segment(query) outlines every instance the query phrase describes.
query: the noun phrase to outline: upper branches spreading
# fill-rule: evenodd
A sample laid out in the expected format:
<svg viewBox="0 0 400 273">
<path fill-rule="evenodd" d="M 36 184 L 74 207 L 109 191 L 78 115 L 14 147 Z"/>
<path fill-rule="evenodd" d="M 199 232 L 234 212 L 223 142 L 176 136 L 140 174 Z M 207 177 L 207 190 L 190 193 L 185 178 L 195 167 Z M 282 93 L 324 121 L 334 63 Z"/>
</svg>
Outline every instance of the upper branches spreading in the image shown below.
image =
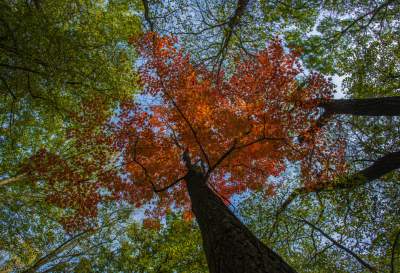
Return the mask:
<svg viewBox="0 0 400 273">
<path fill-rule="evenodd" d="M 154 197 L 154 192 L 161 192 L 158 196 L 159 208 L 166 208 L 170 205 L 188 207 L 189 202 L 182 183 L 187 171 L 187 158 L 190 158 L 190 165 L 201 169 L 209 182 L 226 197 L 249 189 L 252 190 L 267 186 L 267 178 L 272 175 L 279 175 L 284 168 L 284 160 L 307 160 L 304 166 L 304 171 L 317 176 L 331 175 L 331 171 L 342 168 L 342 150 L 339 143 L 327 138 L 324 133 L 315 126 L 319 113 L 316 107 L 323 101 L 331 98 L 331 87 L 320 75 L 312 74 L 300 85 L 298 79 L 302 71 L 297 61 L 298 55 L 295 51 L 286 54 L 279 41 L 274 41 L 264 50 L 258 53 L 255 60 L 238 62 L 234 73 L 228 78 L 223 76 L 223 71 L 216 75 L 205 68 L 192 66 L 187 55 L 184 55 L 175 38 L 158 36 L 150 32 L 139 41 L 133 41 L 144 59 L 140 71 L 144 90 L 135 102 L 127 102 L 122 105 L 118 121 L 115 125 L 117 147 L 123 151 L 125 171 L 129 173 L 135 190 L 128 193 L 130 199 L 138 205 L 148 202 Z M 310 167 L 316 157 L 321 163 L 317 166 Z M 181 159 L 185 153 L 186 163 Z M 329 165 L 328 171 L 321 170 Z M 221 80 L 213 81 L 217 76 Z M 300 142 L 298 136 L 303 136 Z"/>
</svg>

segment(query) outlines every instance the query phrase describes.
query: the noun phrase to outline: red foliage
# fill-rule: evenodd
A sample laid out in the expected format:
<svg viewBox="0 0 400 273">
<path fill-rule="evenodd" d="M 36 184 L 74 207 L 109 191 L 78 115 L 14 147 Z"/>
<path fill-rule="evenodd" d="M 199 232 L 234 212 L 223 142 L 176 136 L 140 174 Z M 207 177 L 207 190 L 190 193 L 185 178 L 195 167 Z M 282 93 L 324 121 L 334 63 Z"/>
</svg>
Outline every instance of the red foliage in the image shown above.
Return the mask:
<svg viewBox="0 0 400 273">
<path fill-rule="evenodd" d="M 161 224 L 159 220 L 157 219 L 153 219 L 147 218 L 149 219 L 144 219 L 143 222 L 143 226 L 148 229 L 160 230 L 159 229 L 161 228 Z"/>
<path fill-rule="evenodd" d="M 285 168 L 286 161 L 301 162 L 303 175 L 307 178 L 310 187 L 324 179 L 331 179 L 334 172 L 343 170 L 344 146 L 315 125 L 319 114 L 317 107 L 320 102 L 331 98 L 331 85 L 318 74 L 313 74 L 301 80 L 302 72 L 296 52 L 286 53 L 279 41 L 274 41 L 254 58 L 238 62 L 232 75 L 224 75 L 223 71 L 216 75 L 203 67 L 194 67 L 177 43 L 175 38 L 158 36 L 150 33 L 135 43 L 144 63 L 139 68 L 144 91 L 133 101 L 127 101 L 121 104 L 118 118 L 112 125 L 112 139 L 107 121 L 109 113 L 102 111 L 101 100 L 95 99 L 86 106 L 85 115 L 73 117 L 82 124 L 70 131 L 69 136 L 79 154 L 69 158 L 42 150 L 32 159 L 25 169 L 35 181 L 47 181 L 48 201 L 60 207 L 74 209 L 74 214 L 64 220 L 64 225 L 70 229 L 86 225 L 88 219 L 96 215 L 98 203 L 105 200 L 127 200 L 139 207 L 146 204 L 148 213 L 153 216 L 163 215 L 172 207 L 183 209 L 186 220 L 191 218 L 189 199 L 183 179 L 188 169 L 182 159 L 184 152 L 190 156 L 191 164 L 195 165 L 207 175 L 209 185 L 227 200 L 234 194 L 250 190 L 264 189 L 270 195 L 274 194 L 274 188 L 267 180 L 272 176 L 278 176 Z M 123 168 L 117 172 L 117 162 L 122 161 Z M 122 172 L 130 176 L 125 180 L 121 178 Z M 153 221 L 144 223 L 153 228 Z"/>
<path fill-rule="evenodd" d="M 112 199 L 119 199 L 120 194 L 114 191 L 120 189 L 121 180 L 115 167 L 111 165 L 117 151 L 112 149 L 112 139 L 106 135 L 106 125 L 109 118 L 108 107 L 99 97 L 95 97 L 84 104 L 85 113 L 75 114 L 70 117 L 75 125 L 68 130 L 64 151 L 50 151 L 44 148 L 38 151 L 23 167 L 23 172 L 27 174 L 30 179 L 43 186 L 47 202 L 67 211 L 61 222 L 68 231 L 90 228 L 92 219 L 97 216 L 97 205 L 102 201 Z M 109 189 L 110 194 L 100 194 L 100 189 Z"/>
<path fill-rule="evenodd" d="M 235 71 L 228 77 L 222 73 L 217 76 L 203 67 L 194 67 L 177 43 L 174 37 L 160 37 L 150 32 L 135 44 L 144 61 L 140 69 L 141 78 L 144 88 L 140 96 L 134 101 L 127 102 L 122 105 L 119 120 L 115 125 L 116 136 L 116 147 L 122 151 L 125 165 L 125 171 L 130 174 L 130 180 L 135 190 L 129 193 L 130 201 L 139 206 L 151 201 L 157 206 L 151 211 L 153 215 L 162 215 L 169 206 L 184 208 L 187 212 L 190 202 L 183 182 L 168 186 L 183 177 L 187 171 L 181 155 L 187 150 L 193 164 L 197 164 L 209 175 L 208 183 L 225 198 L 244 191 L 265 188 L 272 194 L 273 190 L 267 181 L 269 177 L 278 175 L 285 169 L 285 160 L 297 161 L 316 157 L 332 159 L 330 164 L 337 165 L 340 151 L 334 148 L 337 142 L 328 148 L 320 149 L 325 141 L 325 135 L 316 130 L 312 130 L 319 113 L 316 106 L 322 101 L 331 98 L 331 85 L 318 74 L 313 74 L 305 79 L 300 86 L 298 78 L 302 73 L 296 52 L 285 53 L 279 41 L 274 41 L 264 50 L 258 53 L 256 58 L 237 63 Z M 313 174 L 313 169 L 304 162 L 304 173 Z M 157 194 L 154 192 L 165 188 L 169 188 Z M 302 142 L 297 141 L 299 136 L 303 138 Z"/>
</svg>

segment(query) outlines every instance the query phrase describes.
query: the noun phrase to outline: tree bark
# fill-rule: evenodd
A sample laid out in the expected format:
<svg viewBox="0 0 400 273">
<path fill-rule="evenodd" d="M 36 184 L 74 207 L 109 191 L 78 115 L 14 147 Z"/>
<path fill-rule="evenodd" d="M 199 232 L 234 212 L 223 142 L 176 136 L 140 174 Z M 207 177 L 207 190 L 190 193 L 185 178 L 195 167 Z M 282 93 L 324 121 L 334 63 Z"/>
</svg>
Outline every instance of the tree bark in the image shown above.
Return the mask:
<svg viewBox="0 0 400 273">
<path fill-rule="evenodd" d="M 320 107 L 324 108 L 325 112 L 332 115 L 341 114 L 347 115 L 368 116 L 400 116 L 400 96 L 396 96 L 394 97 L 368 98 L 366 99 L 343 99 L 331 100 L 327 102 L 322 103 Z"/>
<path fill-rule="evenodd" d="M 363 183 L 375 180 L 390 172 L 400 168 L 400 151 L 396 151 L 396 152 L 389 153 L 385 155 L 377 160 L 370 166 L 358 172 L 358 176 L 362 178 L 360 182 Z M 358 186 L 357 182 L 355 186 Z"/>
<path fill-rule="evenodd" d="M 222 201 L 206 184 L 206 179 L 203 174 L 192 169 L 185 178 L 192 204 L 192 209 L 195 215 L 200 228 L 203 240 L 203 244 L 210 272 L 215 273 L 297 273 L 281 257 L 266 246 L 251 233 L 226 206 Z"/>
</svg>

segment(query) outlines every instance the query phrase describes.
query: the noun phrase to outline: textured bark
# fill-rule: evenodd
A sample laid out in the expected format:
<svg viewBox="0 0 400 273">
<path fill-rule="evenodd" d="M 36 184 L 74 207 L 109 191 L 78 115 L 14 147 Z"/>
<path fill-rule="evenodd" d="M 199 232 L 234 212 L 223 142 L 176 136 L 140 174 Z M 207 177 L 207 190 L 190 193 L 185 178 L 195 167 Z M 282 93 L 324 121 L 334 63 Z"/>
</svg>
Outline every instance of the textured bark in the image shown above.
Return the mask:
<svg viewBox="0 0 400 273">
<path fill-rule="evenodd" d="M 206 184 L 205 178 L 201 173 L 194 171 L 190 171 L 186 178 L 188 189 L 192 204 L 192 209 L 195 215 L 201 231 L 204 248 L 210 273 L 295 273 L 296 271 L 283 261 L 283 259 L 266 246 L 253 235 L 238 219 L 227 207 L 222 201 Z"/>
<path fill-rule="evenodd" d="M 398 151 L 396 152 L 389 153 L 375 161 L 372 165 L 359 172 L 359 176 L 362 176 L 360 177 L 365 179 L 363 181 L 361 178 L 361 183 L 366 182 L 372 181 L 379 178 L 388 173 L 395 170 L 400 168 L 400 151 Z"/>
<path fill-rule="evenodd" d="M 400 96 L 396 97 L 383 97 L 379 98 L 357 99 L 345 99 L 331 100 L 320 105 L 327 113 L 332 115 L 339 114 L 349 115 L 366 116 L 400 116 Z"/>
</svg>

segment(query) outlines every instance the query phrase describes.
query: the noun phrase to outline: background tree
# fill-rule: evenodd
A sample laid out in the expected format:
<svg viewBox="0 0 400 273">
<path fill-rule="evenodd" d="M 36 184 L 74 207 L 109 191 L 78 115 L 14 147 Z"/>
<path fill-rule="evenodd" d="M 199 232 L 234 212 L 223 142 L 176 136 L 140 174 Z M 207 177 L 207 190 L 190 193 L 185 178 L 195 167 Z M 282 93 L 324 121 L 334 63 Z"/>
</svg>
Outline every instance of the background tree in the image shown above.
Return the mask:
<svg viewBox="0 0 400 273">
<path fill-rule="evenodd" d="M 167 214 L 165 225 L 152 221 L 144 221 L 145 227 L 133 224 L 128 226 L 125 233 L 127 236 L 121 236 L 118 241 L 119 247 L 115 249 L 105 248 L 100 248 L 98 257 L 93 257 L 78 266 L 77 272 L 86 272 L 90 270 L 97 272 L 113 272 L 117 271 L 132 272 L 208 272 L 207 266 L 201 243 L 201 236 L 197 226 L 193 221 L 189 221 L 182 219 L 182 215 Z"/>
<path fill-rule="evenodd" d="M 144 17 L 150 30 L 165 34 L 171 34 L 179 36 L 187 51 L 191 53 L 192 63 L 203 65 L 207 65 L 216 71 L 223 67 L 227 71 L 235 64 L 233 60 L 244 56 L 251 56 L 260 49 L 264 48 L 267 42 L 285 33 L 289 36 L 293 33 L 305 33 L 310 32 L 318 16 L 318 9 L 321 1 L 249 1 L 245 0 L 219 1 L 203 1 L 181 0 L 166 3 L 145 0 L 143 2 L 147 12 Z"/>
<path fill-rule="evenodd" d="M 125 45 L 128 37 L 140 31 L 140 23 L 138 17 L 132 13 L 137 7 L 134 2 L 112 1 L 4 1 L 0 3 L 1 7 L 0 20 L 0 61 L 1 77 L 0 81 L 1 95 L 1 165 L 0 174 L 2 178 L 12 177 L 17 173 L 22 160 L 37 152 L 40 148 L 57 149 L 65 142 L 65 128 L 75 125 L 73 117 L 84 112 L 85 103 L 97 96 L 101 98 L 105 107 L 99 111 L 112 111 L 120 99 L 129 97 L 135 87 L 135 75 L 132 71 L 133 52 Z"/>
<path fill-rule="evenodd" d="M 5 272 L 113 272 L 119 271 L 132 272 L 207 272 L 207 268 L 204 255 L 202 251 L 200 233 L 194 222 L 183 220 L 181 215 L 168 214 L 164 224 L 152 221 L 146 221 L 142 223 L 131 216 L 137 213 L 141 214 L 133 207 L 127 204 L 122 205 L 108 204 L 99 213 L 96 228 L 69 234 L 65 233 L 62 226 L 56 222 L 49 219 L 45 222 L 32 221 L 24 227 L 20 226 L 21 221 L 17 221 L 18 236 L 14 235 L 11 239 L 1 236 L 3 261 L 0 268 Z"/>
<path fill-rule="evenodd" d="M 276 190 L 276 195 L 263 203 L 263 193 L 255 194 L 239 206 L 241 216 L 253 231 L 264 241 L 278 250 L 300 272 L 325 272 L 329 270 L 336 272 L 396 272 L 398 265 L 398 247 L 395 242 L 398 231 L 399 220 L 397 211 L 398 193 L 389 185 L 377 181 L 350 191 L 332 191 L 306 195 L 295 200 L 279 217 L 279 224 L 276 224 L 275 211 L 279 209 L 288 192 L 292 191 L 289 187 L 281 187 Z M 288 174 L 292 179 L 297 180 L 298 170 L 291 170 Z M 394 270 L 390 269 L 393 262 Z"/>
<path fill-rule="evenodd" d="M 76 184 L 69 184 L 69 191 L 64 191 L 67 184 L 62 180 L 63 176 L 57 177 L 47 174 L 51 179 L 35 179 L 34 174 L 41 171 L 31 164 L 34 158 L 43 155 L 42 164 L 47 159 L 46 155 L 50 153 L 57 159 L 70 158 L 69 165 L 59 165 L 60 169 L 70 167 L 70 172 L 63 175 L 70 175 L 72 170 L 76 173 L 90 166 L 92 171 L 97 162 L 90 160 L 103 149 L 103 153 L 107 153 L 103 141 L 94 139 L 100 130 L 103 121 L 110 118 L 119 101 L 124 98 L 130 98 L 137 86 L 135 73 L 131 68 L 136 55 L 127 44 L 127 38 L 140 32 L 140 20 L 135 12 L 141 8 L 135 2 L 119 1 L 9 1 L 0 1 L 0 119 L 1 123 L 0 136 L 0 195 L 1 249 L 5 258 L 1 265 L 12 270 L 19 270 L 29 265 L 45 251 L 67 238 L 58 222 L 64 222 L 75 213 L 79 203 L 71 204 L 73 194 L 80 200 L 86 200 L 85 187 L 78 188 Z M 65 194 L 63 200 L 51 198 L 56 192 Z M 78 161 L 72 162 L 79 157 L 84 164 Z M 86 136 L 85 143 L 81 142 Z"/>
<path fill-rule="evenodd" d="M 13 200 L 21 199 L 22 194 L 32 197 L 31 205 L 42 201 L 51 191 L 46 192 L 43 181 L 34 180 L 25 170 L 31 156 L 47 152 L 66 157 L 76 157 L 79 153 L 81 159 L 91 157 L 90 153 L 98 151 L 101 147 L 95 147 L 96 141 L 87 140 L 84 150 L 77 147 L 82 144 L 77 138 L 92 137 L 106 119 L 110 117 L 118 103 L 121 99 L 130 97 L 136 87 L 136 77 L 132 67 L 135 54 L 127 45 L 128 37 L 140 31 L 139 17 L 133 12 L 141 8 L 134 2 L 114 1 L 1 1 L 0 26 L 1 33 L 0 50 L 0 89 L 3 94 L 0 103 L 1 111 L 0 152 L 1 156 L 0 165 L 0 188 L 2 204 L 8 206 L 19 206 Z M 28 198 L 20 201 L 27 205 Z M 77 161 L 75 167 L 82 168 Z"/>
</svg>

